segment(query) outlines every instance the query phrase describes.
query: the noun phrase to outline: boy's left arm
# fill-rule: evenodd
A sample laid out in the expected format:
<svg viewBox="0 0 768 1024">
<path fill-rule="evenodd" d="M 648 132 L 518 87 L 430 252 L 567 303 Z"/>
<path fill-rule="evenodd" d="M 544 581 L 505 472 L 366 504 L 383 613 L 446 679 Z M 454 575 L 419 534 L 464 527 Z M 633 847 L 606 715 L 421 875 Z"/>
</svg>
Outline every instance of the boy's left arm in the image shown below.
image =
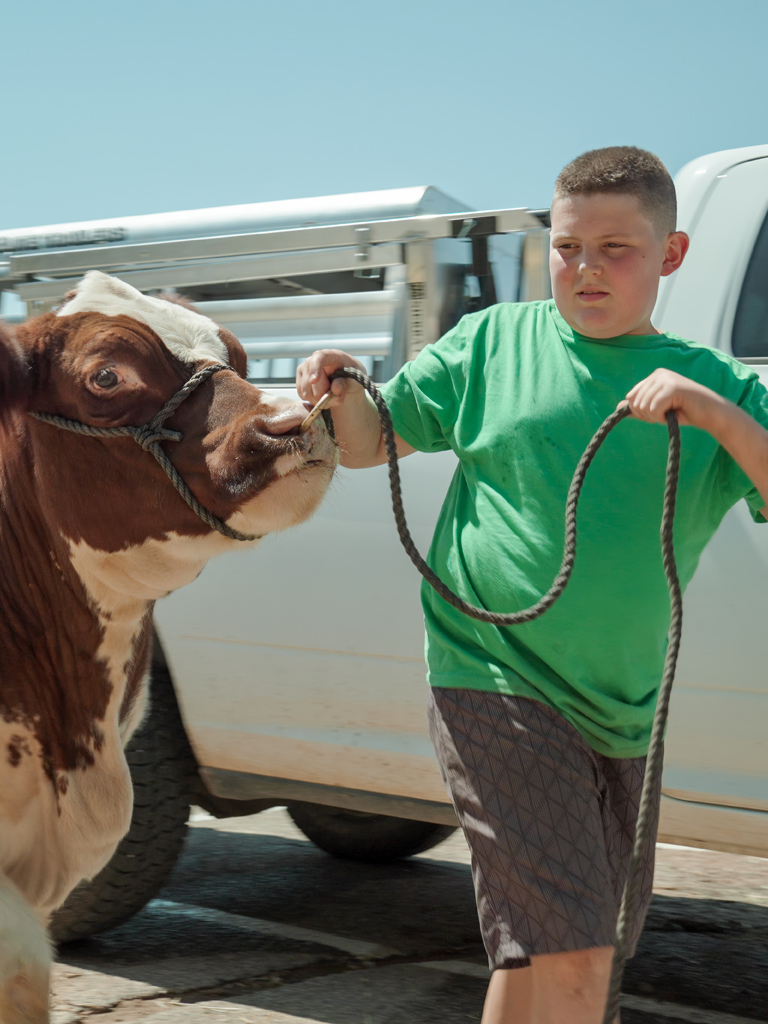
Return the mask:
<svg viewBox="0 0 768 1024">
<path fill-rule="evenodd" d="M 765 503 L 760 513 L 768 520 L 768 431 L 738 406 L 709 389 L 670 370 L 658 369 L 634 387 L 626 396 L 633 416 L 648 422 L 664 424 L 666 412 L 674 409 L 681 425 L 691 425 L 707 431 L 724 447 L 757 488 Z"/>
</svg>

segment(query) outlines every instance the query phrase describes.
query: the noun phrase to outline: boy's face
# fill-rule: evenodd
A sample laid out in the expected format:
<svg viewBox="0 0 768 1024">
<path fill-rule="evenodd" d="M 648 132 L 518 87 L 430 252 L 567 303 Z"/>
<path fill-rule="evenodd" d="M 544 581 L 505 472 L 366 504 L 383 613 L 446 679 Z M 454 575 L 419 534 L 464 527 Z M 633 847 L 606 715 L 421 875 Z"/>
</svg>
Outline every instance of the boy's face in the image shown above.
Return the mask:
<svg viewBox="0 0 768 1024">
<path fill-rule="evenodd" d="M 550 262 L 553 296 L 559 311 L 570 327 L 579 333 L 598 339 L 627 334 L 655 334 L 650 318 L 656 299 L 660 277 L 669 275 L 680 266 L 688 247 L 688 236 L 679 231 L 663 236 L 644 211 L 637 197 L 610 193 L 558 197 L 552 205 Z"/>
</svg>

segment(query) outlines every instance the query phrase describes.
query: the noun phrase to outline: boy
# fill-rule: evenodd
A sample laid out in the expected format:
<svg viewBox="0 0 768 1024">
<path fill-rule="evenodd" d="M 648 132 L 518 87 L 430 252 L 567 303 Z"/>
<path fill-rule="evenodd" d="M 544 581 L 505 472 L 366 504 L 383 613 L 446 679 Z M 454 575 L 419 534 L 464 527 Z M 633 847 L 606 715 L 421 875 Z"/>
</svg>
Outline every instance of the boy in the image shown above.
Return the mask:
<svg viewBox="0 0 768 1024">
<path fill-rule="evenodd" d="M 443 776 L 470 846 L 481 928 L 492 971 L 482 1024 L 601 1024 L 610 971 L 617 911 L 625 882 L 669 620 L 669 605 L 658 542 L 667 444 L 666 430 L 652 429 L 673 408 L 685 429 L 675 531 L 678 566 L 683 587 L 690 581 L 702 550 L 729 508 L 745 497 L 757 521 L 768 518 L 768 396 L 750 369 L 714 350 L 657 332 L 650 322 L 660 280 L 683 262 L 689 238 L 677 229 L 674 184 L 659 158 L 633 147 L 613 147 L 584 154 L 560 172 L 553 197 L 550 265 L 553 301 L 499 305 L 467 317 L 438 343 L 425 349 L 384 388 L 398 439 L 398 455 L 453 448 L 460 461 L 437 526 L 428 560 L 440 577 L 459 595 L 490 610 L 507 611 L 529 607 L 548 589 L 561 561 L 565 496 L 576 463 L 597 426 L 626 396 L 634 418 L 623 422 L 603 446 L 586 481 L 579 511 L 579 549 L 572 581 L 560 601 L 538 621 L 505 630 L 467 618 L 423 586 L 430 693 L 430 730 Z M 333 381 L 333 417 L 344 466 L 365 467 L 386 461 L 377 412 L 358 384 Z M 332 370 L 359 362 L 342 352 L 327 349 L 311 356 L 297 371 L 298 394 L 312 404 L 328 390 Z M 653 863 L 646 864 L 633 935 L 636 943 L 651 895 Z"/>
</svg>

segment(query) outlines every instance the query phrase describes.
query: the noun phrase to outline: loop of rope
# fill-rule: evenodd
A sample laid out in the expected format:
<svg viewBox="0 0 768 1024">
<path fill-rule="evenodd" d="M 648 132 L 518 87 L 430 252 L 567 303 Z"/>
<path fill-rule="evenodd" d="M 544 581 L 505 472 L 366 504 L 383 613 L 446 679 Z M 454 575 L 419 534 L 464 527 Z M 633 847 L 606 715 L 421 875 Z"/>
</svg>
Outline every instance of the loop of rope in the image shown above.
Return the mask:
<svg viewBox="0 0 768 1024">
<path fill-rule="evenodd" d="M 229 526 L 218 518 L 199 502 L 178 472 L 165 452 L 160 446 L 160 441 L 181 441 L 182 433 L 164 427 L 164 423 L 193 391 L 216 373 L 231 368 L 223 364 L 209 364 L 194 373 L 160 410 L 146 423 L 140 426 L 100 427 L 94 426 L 53 414 L 33 412 L 29 414 L 41 421 L 80 435 L 99 437 L 131 437 L 143 449 L 151 454 L 163 469 L 178 493 L 195 514 L 211 528 L 231 539 L 241 541 L 251 541 L 260 539 L 260 535 L 245 534 Z"/>
<path fill-rule="evenodd" d="M 632 852 L 623 896 L 618 916 L 616 941 L 604 1023 L 613 1024 L 619 1011 L 622 978 L 642 865 L 647 862 L 647 855 L 656 839 L 653 823 L 657 815 L 654 797 L 663 766 L 663 740 L 682 631 L 682 595 L 674 556 L 673 525 L 680 466 L 680 432 L 676 414 L 670 410 L 666 415 L 669 443 L 661 529 L 661 544 L 664 570 L 670 595 L 671 615 L 665 664 L 654 716 Z M 497 613 L 473 605 L 452 592 L 426 563 L 416 548 L 407 526 L 403 504 L 394 429 L 385 401 L 367 374 L 347 366 L 332 373 L 331 378 L 348 378 L 360 384 L 372 398 L 380 415 L 387 456 L 393 509 L 401 543 L 414 565 L 431 586 L 451 605 L 472 618 L 499 626 L 517 625 L 537 619 L 552 606 L 566 588 L 574 567 L 577 535 L 577 508 L 587 470 L 609 433 L 630 414 L 629 406 L 623 404 L 607 417 L 591 439 L 575 470 L 566 500 L 564 553 L 559 571 L 547 593 L 531 607 L 517 612 Z"/>
</svg>

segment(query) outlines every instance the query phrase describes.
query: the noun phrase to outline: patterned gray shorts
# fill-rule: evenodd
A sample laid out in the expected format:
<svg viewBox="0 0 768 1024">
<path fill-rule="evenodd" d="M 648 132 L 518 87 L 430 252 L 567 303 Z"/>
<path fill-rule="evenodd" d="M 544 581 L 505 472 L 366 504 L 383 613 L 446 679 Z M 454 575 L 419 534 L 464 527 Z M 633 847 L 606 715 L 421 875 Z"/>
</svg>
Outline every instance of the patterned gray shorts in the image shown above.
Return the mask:
<svg viewBox="0 0 768 1024">
<path fill-rule="evenodd" d="M 610 759 L 595 752 L 572 725 L 551 708 L 535 700 L 466 689 L 432 688 L 428 711 L 430 731 L 444 781 L 469 844 L 481 932 L 491 969 L 527 966 L 529 956 L 614 945 L 616 922 L 633 840 L 646 759 Z M 652 894 L 653 851 L 644 867 L 629 948 L 634 951 Z"/>
</svg>

